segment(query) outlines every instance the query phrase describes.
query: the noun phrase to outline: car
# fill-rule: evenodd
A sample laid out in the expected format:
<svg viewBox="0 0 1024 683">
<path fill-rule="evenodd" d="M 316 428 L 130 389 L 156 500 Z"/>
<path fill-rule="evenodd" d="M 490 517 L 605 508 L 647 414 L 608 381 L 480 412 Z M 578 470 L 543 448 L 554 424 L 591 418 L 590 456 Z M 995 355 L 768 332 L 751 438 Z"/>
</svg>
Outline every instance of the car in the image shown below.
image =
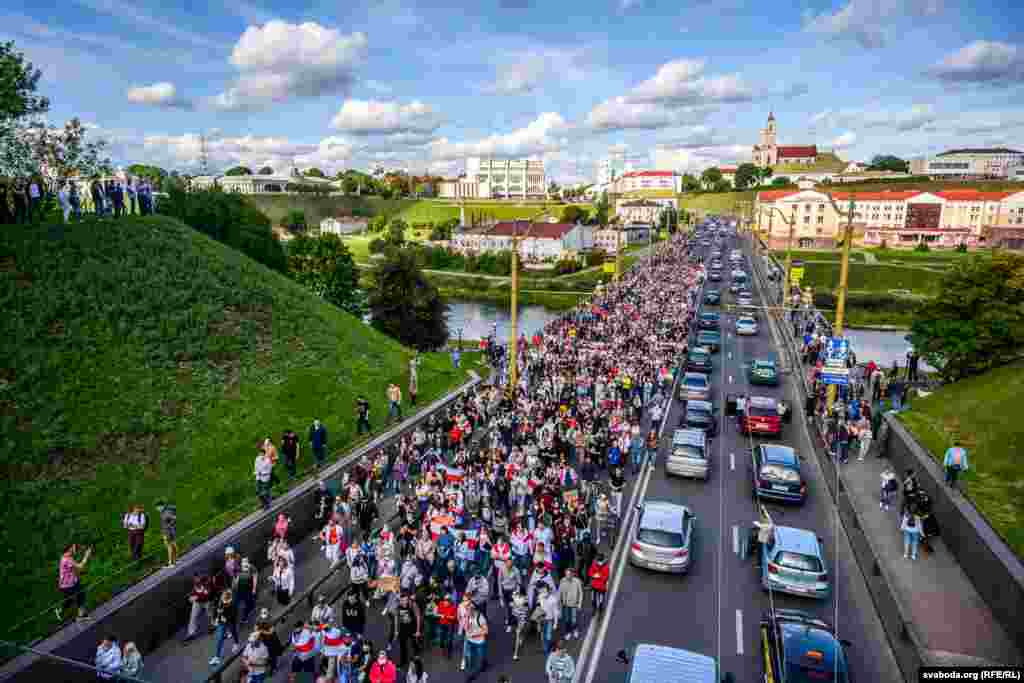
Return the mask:
<svg viewBox="0 0 1024 683">
<path fill-rule="evenodd" d="M 707 436 L 703 430 L 683 428 L 675 430 L 673 434 L 672 447 L 666 458 L 666 473 L 678 476 L 707 479 L 710 471 L 710 463 Z"/>
<path fill-rule="evenodd" d="M 782 436 L 783 414 L 788 410 L 788 405 L 771 397 L 761 396 L 751 396 L 746 399 L 742 408 L 738 413 L 739 431 L 743 434 L 757 434 L 765 436 Z"/>
<path fill-rule="evenodd" d="M 732 281 L 729 288 L 730 293 L 737 294 L 737 296 L 743 285 L 743 284 L 736 281 Z"/>
<path fill-rule="evenodd" d="M 717 414 L 711 401 L 702 401 L 692 400 L 686 402 L 683 420 L 683 425 L 687 428 L 698 429 L 704 431 L 710 436 L 714 436 L 717 434 L 718 424 Z"/>
<path fill-rule="evenodd" d="M 648 501 L 637 505 L 638 514 L 631 541 L 629 555 L 630 563 L 637 566 L 668 573 L 686 573 L 691 565 L 690 553 L 694 531 L 695 520 L 692 512 L 686 506 L 664 501 Z"/>
<path fill-rule="evenodd" d="M 798 596 L 825 599 L 829 597 L 831 589 L 825 556 L 821 541 L 814 532 L 793 527 L 776 526 L 770 543 L 761 545 L 761 581 L 764 589 Z"/>
<path fill-rule="evenodd" d="M 713 289 L 705 292 L 704 298 L 703 300 L 705 304 L 712 305 L 716 305 L 720 304 L 721 300 L 721 295 L 719 291 Z"/>
<path fill-rule="evenodd" d="M 717 249 L 716 249 L 711 252 L 711 258 L 714 259 L 720 259 L 722 255 L 721 251 Z"/>
<path fill-rule="evenodd" d="M 748 370 L 748 380 L 751 385 L 762 385 L 777 386 L 779 383 L 778 371 L 775 361 L 770 359 L 756 359 L 752 361 Z"/>
<path fill-rule="evenodd" d="M 700 400 L 705 401 L 710 399 L 710 380 L 708 375 L 702 373 L 692 372 L 685 372 L 679 388 L 679 396 L 681 400 Z"/>
<path fill-rule="evenodd" d="M 710 267 L 713 269 L 720 269 L 724 266 L 723 265 L 720 259 L 715 259 L 710 263 Z"/>
<path fill-rule="evenodd" d="M 662 683 L 669 681 L 680 683 L 720 683 L 717 662 L 713 657 L 669 646 L 641 643 L 636 646 L 631 660 L 625 651 L 620 651 L 618 660 L 631 666 L 625 680 L 631 683 Z"/>
<path fill-rule="evenodd" d="M 715 312 L 701 312 L 698 316 L 698 328 L 704 330 L 714 330 L 719 329 L 720 323 L 720 315 Z"/>
<path fill-rule="evenodd" d="M 803 504 L 806 500 L 807 486 L 802 476 L 800 459 L 795 450 L 787 446 L 775 444 L 760 444 L 752 450 L 752 480 L 753 492 L 758 499 Z"/>
<path fill-rule="evenodd" d="M 762 654 L 763 680 L 767 683 L 780 683 L 784 681 L 812 681 L 824 683 L 851 683 L 846 650 L 852 643 L 838 638 L 835 629 L 827 623 L 801 610 L 776 608 L 766 614 L 760 623 L 760 635 Z"/>
<path fill-rule="evenodd" d="M 749 336 L 758 334 L 758 325 L 756 320 L 752 317 L 748 315 L 744 315 L 737 318 L 735 325 L 736 335 L 742 335 Z"/>
<path fill-rule="evenodd" d="M 736 304 L 740 306 L 753 306 L 753 298 L 752 293 L 748 290 L 740 290 L 736 296 Z"/>
<path fill-rule="evenodd" d="M 709 274 L 709 280 L 715 282 L 719 282 L 722 278 L 722 274 L 720 270 L 711 270 Z"/>
<path fill-rule="evenodd" d="M 721 348 L 721 333 L 717 330 L 700 330 L 697 335 L 696 341 L 697 345 L 707 348 L 713 353 L 717 353 Z"/>
<path fill-rule="evenodd" d="M 706 374 L 710 374 L 713 367 L 711 353 L 707 348 L 697 346 L 688 351 L 686 369 L 689 371 L 700 372 Z"/>
</svg>

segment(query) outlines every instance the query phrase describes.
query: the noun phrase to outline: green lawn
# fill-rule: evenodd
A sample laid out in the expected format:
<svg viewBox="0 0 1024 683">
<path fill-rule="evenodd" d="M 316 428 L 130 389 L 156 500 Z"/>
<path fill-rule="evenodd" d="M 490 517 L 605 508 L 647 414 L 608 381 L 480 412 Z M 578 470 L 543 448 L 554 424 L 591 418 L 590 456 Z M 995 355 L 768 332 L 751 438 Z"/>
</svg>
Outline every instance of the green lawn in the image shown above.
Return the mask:
<svg viewBox="0 0 1024 683">
<path fill-rule="evenodd" d="M 907 250 L 887 249 L 869 249 L 878 261 L 889 263 L 903 263 L 927 266 L 945 267 L 959 261 L 977 256 L 991 258 L 992 251 L 987 249 L 981 250 L 976 250 L 964 253 L 953 250 L 931 250 L 927 252 L 918 252 L 911 249 Z"/>
<path fill-rule="evenodd" d="M 754 200 L 755 191 L 740 191 L 738 192 L 714 193 L 689 193 L 679 195 L 680 207 L 690 210 L 700 210 L 706 213 L 721 214 L 736 213 L 739 209 L 739 202 L 750 202 Z"/>
<path fill-rule="evenodd" d="M 385 388 L 392 380 L 406 388 L 409 350 L 316 297 L 297 284 L 173 219 L 157 217 L 46 226 L 4 226 L 0 232 L 0 288 L 5 314 L 0 320 L 0 417 L 5 447 L 0 450 L 0 535 L 4 638 L 30 641 L 55 629 L 56 567 L 64 545 L 71 542 L 96 545 L 85 577 L 93 606 L 157 568 L 164 559 L 158 523 L 151 523 L 146 542 L 148 558 L 132 566 L 120 520 L 130 503 L 143 503 L 153 515 L 156 499 L 168 497 L 177 503 L 182 552 L 257 508 L 251 477 L 257 439 L 293 428 L 304 438 L 312 418 L 320 417 L 329 430 L 332 459 L 355 444 L 354 403 L 360 393 L 371 401 L 374 426 L 380 428 L 386 411 Z M 465 371 L 453 372 L 446 354 L 426 354 L 419 374 L 423 404 L 466 380 Z M 302 468 L 310 466 L 308 448 L 303 448 Z"/>
<path fill-rule="evenodd" d="M 795 260 L 800 259 L 804 260 L 825 261 L 831 261 L 840 262 L 842 257 L 842 250 L 814 250 L 792 249 L 792 258 Z M 864 254 L 860 251 L 856 250 L 851 250 L 850 257 L 850 263 L 863 263 L 865 260 Z M 780 264 L 784 264 L 787 254 L 786 250 L 774 250 L 769 253 L 778 260 Z"/>
<path fill-rule="evenodd" d="M 889 265 L 871 265 L 852 263 L 849 268 L 848 289 L 869 292 L 886 292 L 899 289 L 908 290 L 912 293 L 925 295 L 934 294 L 938 288 L 942 273 L 937 271 L 914 267 Z M 841 263 L 837 262 L 831 263 L 805 263 L 803 285 L 830 292 L 838 287 Z"/>
<path fill-rule="evenodd" d="M 909 410 L 899 414 L 899 418 L 940 463 L 946 449 L 950 446 L 953 433 L 959 432 L 969 450 L 970 469 L 963 475 L 963 484 L 967 496 L 994 528 L 1020 557 L 1024 557 L 1024 493 L 1024 425 L 1019 417 L 1019 398 L 1024 395 L 1024 362 L 1019 361 L 979 376 L 940 388 L 929 397 L 913 399 Z"/>
</svg>

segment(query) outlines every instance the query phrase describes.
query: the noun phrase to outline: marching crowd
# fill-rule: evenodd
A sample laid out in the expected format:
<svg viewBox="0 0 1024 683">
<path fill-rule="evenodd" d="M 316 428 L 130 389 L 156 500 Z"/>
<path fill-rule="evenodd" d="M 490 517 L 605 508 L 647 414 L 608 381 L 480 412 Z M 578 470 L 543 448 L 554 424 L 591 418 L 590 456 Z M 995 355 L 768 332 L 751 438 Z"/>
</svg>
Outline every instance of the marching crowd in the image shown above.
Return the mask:
<svg viewBox="0 0 1024 683">
<path fill-rule="evenodd" d="M 187 640 L 197 639 L 204 621 L 215 636 L 210 666 L 220 665 L 228 638 L 241 655 L 244 682 L 263 683 L 287 660 L 291 681 L 395 683 L 424 683 L 429 653 L 456 659 L 470 682 L 494 664 L 487 654 L 497 639 L 506 637 L 515 660 L 530 647 L 543 648 L 547 681 L 565 683 L 573 680 L 577 666 L 564 644 L 580 637 L 590 617 L 602 610 L 609 581 L 608 551 L 616 539 L 626 481 L 657 457 L 658 423 L 664 413 L 695 307 L 699 272 L 686 265 L 687 246 L 683 238 L 674 238 L 589 302 L 549 323 L 540 333 L 518 339 L 518 382 L 515 392 L 488 385 L 466 393 L 390 445 L 367 456 L 346 471 L 339 482 L 320 482 L 314 506 L 321 550 L 331 566 L 347 568 L 348 584 L 336 602 L 321 594 L 308 618 L 299 620 L 283 639 L 274 629 L 268 609 L 256 606 L 261 586 L 269 585 L 278 605 L 288 605 L 297 590 L 289 518 L 280 515 L 268 546 L 264 571 L 229 547 L 219 571 L 194 576 Z M 387 624 L 386 642 L 372 644 L 366 625 L 377 616 Z M 396 516 L 381 520 L 383 498 L 394 497 Z M 255 617 L 256 625 L 246 639 L 240 638 L 239 627 Z M 260 456 L 276 448 L 267 440 Z"/>
</svg>

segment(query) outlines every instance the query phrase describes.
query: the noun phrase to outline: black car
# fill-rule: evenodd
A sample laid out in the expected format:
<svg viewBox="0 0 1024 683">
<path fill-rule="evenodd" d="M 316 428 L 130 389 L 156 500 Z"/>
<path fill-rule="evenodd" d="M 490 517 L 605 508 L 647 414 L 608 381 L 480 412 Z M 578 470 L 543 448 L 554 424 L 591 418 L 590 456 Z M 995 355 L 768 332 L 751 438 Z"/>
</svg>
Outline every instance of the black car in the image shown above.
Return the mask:
<svg viewBox="0 0 1024 683">
<path fill-rule="evenodd" d="M 802 610 L 776 608 L 765 615 L 760 625 L 762 654 L 761 659 L 765 682 L 774 683 L 785 681 L 820 681 L 824 683 L 851 683 L 846 651 L 852 644 L 837 637 L 835 629 L 827 623 Z"/>
<path fill-rule="evenodd" d="M 706 374 L 710 374 L 712 370 L 712 358 L 710 350 L 698 346 L 691 349 L 687 355 L 687 362 L 686 367 L 687 371 L 698 372 Z"/>
<path fill-rule="evenodd" d="M 721 293 L 717 290 L 709 290 L 705 292 L 704 299 L 704 303 L 711 305 L 716 305 L 720 304 L 721 300 Z"/>
<path fill-rule="evenodd" d="M 715 330 L 719 329 L 720 323 L 720 317 L 718 313 L 710 312 L 701 312 L 698 317 L 698 328 L 704 330 Z"/>
<path fill-rule="evenodd" d="M 713 436 L 717 434 L 718 422 L 717 415 L 712 403 L 709 401 L 698 401 L 692 400 L 686 402 L 686 407 L 683 427 L 702 430 L 706 432 L 708 436 Z"/>
</svg>

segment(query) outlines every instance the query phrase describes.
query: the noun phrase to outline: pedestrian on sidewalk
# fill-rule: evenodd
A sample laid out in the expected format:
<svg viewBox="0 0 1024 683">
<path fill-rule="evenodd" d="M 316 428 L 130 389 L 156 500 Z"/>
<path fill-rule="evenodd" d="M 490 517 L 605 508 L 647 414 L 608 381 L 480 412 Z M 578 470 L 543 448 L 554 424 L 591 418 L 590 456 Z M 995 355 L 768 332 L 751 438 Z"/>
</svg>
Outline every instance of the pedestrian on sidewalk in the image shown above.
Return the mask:
<svg viewBox="0 0 1024 683">
<path fill-rule="evenodd" d="M 282 452 L 286 469 L 290 478 L 295 478 L 297 471 L 297 463 L 299 455 L 299 443 L 297 435 L 293 430 L 289 429 L 284 434 L 282 438 L 281 452 Z"/>
<path fill-rule="evenodd" d="M 968 469 L 968 450 L 962 447 L 961 442 L 959 438 L 954 438 L 953 442 L 953 446 L 946 450 L 943 463 L 945 474 L 945 481 L 953 490 L 957 489 L 957 480 L 960 473 Z"/>
<path fill-rule="evenodd" d="M 85 607 L 86 599 L 86 592 L 81 579 L 81 574 L 91 557 L 92 547 L 86 548 L 83 558 L 79 563 L 75 558 L 79 551 L 79 547 L 76 543 L 67 546 L 59 563 L 59 573 L 58 586 L 64 597 L 62 605 L 54 609 L 58 620 L 63 621 L 65 611 L 71 607 L 73 601 L 77 607 L 76 618 L 82 620 L 88 618 Z"/>
<path fill-rule="evenodd" d="M 905 473 L 902 485 L 901 515 L 906 514 L 909 510 L 913 501 L 916 497 L 919 491 L 919 486 L 916 474 L 913 469 L 907 469 Z"/>
<path fill-rule="evenodd" d="M 588 570 L 588 577 L 590 581 L 592 589 L 592 593 L 593 609 L 597 614 L 603 610 L 608 587 L 609 573 L 609 568 L 603 553 L 598 553 L 593 563 Z"/>
<path fill-rule="evenodd" d="M 167 551 L 168 559 L 167 569 L 175 566 L 178 554 L 178 546 L 176 540 L 176 522 L 177 518 L 175 505 L 162 500 L 157 502 L 156 508 L 160 516 L 162 537 Z"/>
<path fill-rule="evenodd" d="M 283 606 L 287 606 L 290 602 L 295 589 L 295 582 L 294 567 L 283 557 L 278 557 L 275 564 L 272 576 L 270 578 L 279 605 Z"/>
<path fill-rule="evenodd" d="M 549 683 L 570 683 L 575 679 L 576 671 L 575 663 L 571 656 L 564 648 L 560 641 L 555 640 L 546 661 L 545 671 L 547 675 Z"/>
<path fill-rule="evenodd" d="M 862 416 L 857 427 L 857 432 L 859 443 L 859 448 L 858 461 L 864 461 L 866 456 L 870 450 L 873 436 L 870 423 L 867 416 Z"/>
<path fill-rule="evenodd" d="M 880 509 L 889 510 L 891 505 L 892 499 L 895 492 L 899 487 L 896 475 L 889 467 L 881 473 L 880 502 Z"/>
<path fill-rule="evenodd" d="M 401 391 L 397 384 L 391 383 L 388 387 L 386 392 L 389 403 L 389 420 L 402 419 L 401 400 Z"/>
<path fill-rule="evenodd" d="M 469 615 L 466 621 L 465 636 L 466 666 L 467 674 L 466 683 L 470 683 L 489 668 L 487 647 L 488 643 L 489 627 L 486 616 L 470 604 Z"/>
<path fill-rule="evenodd" d="M 558 595 L 561 608 L 561 619 L 565 639 L 569 640 L 579 637 L 579 613 L 583 603 L 583 585 L 581 581 L 575 574 L 574 568 L 568 567 L 564 577 L 559 584 Z"/>
<path fill-rule="evenodd" d="M 143 659 L 139 650 L 134 642 L 129 642 L 124 645 L 122 652 L 122 661 L 119 673 L 122 676 L 138 678 L 141 673 L 143 666 Z"/>
<path fill-rule="evenodd" d="M 273 464 L 265 449 L 260 449 L 255 460 L 254 467 L 254 475 L 257 495 L 264 509 L 268 511 L 271 505 L 272 493 L 272 485 L 271 481 L 273 470 Z"/>
<path fill-rule="evenodd" d="M 371 666 L 369 672 L 369 679 L 370 683 L 396 683 L 398 679 L 397 670 L 394 663 L 390 660 L 386 651 L 382 649 L 378 654 L 378 656 Z"/>
<path fill-rule="evenodd" d="M 247 645 L 242 655 L 242 660 L 248 675 L 247 683 L 264 683 L 269 669 L 270 656 L 269 649 L 262 638 L 260 630 L 254 630 L 249 636 Z"/>
<path fill-rule="evenodd" d="M 122 652 L 115 636 L 111 635 L 106 635 L 97 647 L 95 658 L 95 667 L 98 671 L 98 678 L 102 680 L 112 680 L 115 675 L 119 674 L 122 664 Z"/>
<path fill-rule="evenodd" d="M 320 533 L 320 539 L 322 543 L 322 549 L 332 569 L 339 563 L 341 557 L 343 540 L 344 537 L 342 528 L 338 524 L 336 520 L 332 517 L 328 524 Z"/>
<path fill-rule="evenodd" d="M 290 643 L 293 654 L 289 683 L 296 683 L 299 675 L 304 673 L 303 681 L 309 681 L 315 673 L 315 662 L 320 649 L 320 640 L 318 632 L 308 620 L 296 622 L 291 636 Z"/>
<path fill-rule="evenodd" d="M 328 440 L 328 433 L 326 427 L 321 423 L 319 419 L 314 419 L 308 436 L 314 456 L 316 469 L 322 467 L 326 459 L 326 451 Z"/>
<path fill-rule="evenodd" d="M 371 431 L 371 425 L 369 420 L 370 410 L 370 406 L 369 402 L 364 396 L 360 395 L 357 400 L 356 410 L 357 416 L 357 436 L 365 433 L 369 434 Z"/>
<path fill-rule="evenodd" d="M 255 607 L 259 575 L 248 558 L 242 558 L 239 571 L 235 578 L 232 586 L 235 596 L 241 623 L 246 623 Z"/>
<path fill-rule="evenodd" d="M 144 507 L 140 504 L 136 504 L 124 515 L 123 522 L 123 526 L 128 532 L 128 539 L 133 562 L 142 559 L 143 552 L 145 532 L 148 526 L 148 518 L 144 511 Z"/>
<path fill-rule="evenodd" d="M 211 603 L 213 596 L 213 588 L 212 581 L 208 575 L 196 572 L 193 578 L 193 586 L 188 598 L 191 606 L 188 629 L 184 642 L 190 642 L 197 637 L 199 630 L 199 620 L 202 615 L 206 616 L 212 631 L 213 627 L 213 616 L 211 612 Z"/>
<path fill-rule="evenodd" d="M 422 658 L 418 656 L 413 659 L 406 676 L 405 683 L 428 683 L 429 677 L 422 659 Z"/>
<path fill-rule="evenodd" d="M 217 604 L 214 620 L 216 631 L 216 640 L 214 656 L 209 661 L 211 668 L 220 665 L 224 642 L 227 636 L 231 635 L 233 642 L 233 651 L 237 651 L 240 646 L 238 632 L 238 605 L 234 597 L 233 591 L 229 588 L 224 590 Z"/>
<path fill-rule="evenodd" d="M 900 528 L 903 533 L 904 539 L 904 559 L 917 560 L 917 552 L 922 533 L 921 526 L 915 515 L 908 511 L 903 517 Z"/>
</svg>

